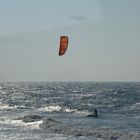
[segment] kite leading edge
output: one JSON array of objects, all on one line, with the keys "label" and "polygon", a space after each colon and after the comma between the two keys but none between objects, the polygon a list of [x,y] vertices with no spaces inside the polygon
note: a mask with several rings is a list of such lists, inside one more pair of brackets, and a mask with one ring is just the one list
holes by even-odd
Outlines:
[{"label": "kite leading edge", "polygon": [[68,45],[68,36],[61,36],[60,39],[60,43],[59,52],[59,56],[60,56],[64,55],[67,49]]}]

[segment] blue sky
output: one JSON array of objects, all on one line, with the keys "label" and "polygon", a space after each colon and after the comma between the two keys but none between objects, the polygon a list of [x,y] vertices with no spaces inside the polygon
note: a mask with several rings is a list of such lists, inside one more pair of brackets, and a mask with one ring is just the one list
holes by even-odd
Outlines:
[{"label": "blue sky", "polygon": [[[71,0],[68,1],[64,0],[26,0],[22,1],[16,0],[0,0],[0,69],[0,82],[13,81],[139,81],[140,61],[140,43],[139,39],[140,35],[140,7],[140,0],[113,0]],[[69,35],[69,44],[67,52],[64,56],[58,56],[59,39],[61,35]]]}]

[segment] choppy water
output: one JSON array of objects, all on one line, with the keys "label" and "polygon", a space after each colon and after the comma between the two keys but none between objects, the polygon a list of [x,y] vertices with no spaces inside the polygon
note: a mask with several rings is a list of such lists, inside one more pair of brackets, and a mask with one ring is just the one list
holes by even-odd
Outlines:
[{"label": "choppy water", "polygon": [[[140,83],[136,82],[131,83],[111,82],[98,83],[92,82],[65,82],[49,83],[41,82],[39,83],[35,82],[29,83],[0,83],[0,139],[5,140],[140,140]],[[97,118],[85,117],[93,112],[94,108],[97,108],[99,117]]]}]

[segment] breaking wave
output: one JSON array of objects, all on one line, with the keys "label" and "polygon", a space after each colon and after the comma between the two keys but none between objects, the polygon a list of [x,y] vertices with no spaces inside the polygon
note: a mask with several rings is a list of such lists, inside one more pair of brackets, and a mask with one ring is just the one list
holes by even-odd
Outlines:
[{"label": "breaking wave", "polygon": [[10,120],[12,119],[6,119],[4,118],[0,120],[0,124],[14,125],[15,127],[18,126],[27,127],[25,128],[39,129],[39,126],[42,122],[42,120],[40,120],[32,122],[25,122],[22,120],[18,119],[14,119]]},{"label": "breaking wave", "polygon": [[77,110],[73,109],[67,108],[63,106],[46,106],[48,107],[39,108],[38,111],[47,112],[54,112],[56,111],[59,112],[57,111],[62,112],[74,112]]},{"label": "breaking wave", "polygon": [[133,104],[131,108],[132,110],[137,109],[135,110],[140,110],[140,102]]},{"label": "breaking wave", "polygon": [[97,138],[101,140],[123,140],[130,139],[128,140],[133,139],[138,140],[139,137],[140,139],[140,135],[139,134],[134,132],[135,133],[125,132],[126,133],[119,131],[113,131],[109,129],[105,128],[100,129],[88,127],[83,129],[83,127],[79,126],[74,126],[70,124],[63,123],[50,118],[46,119],[45,118],[41,124],[40,123],[40,128],[44,129],[48,132],[61,134],[72,135],[76,136],[77,137],[88,137]]},{"label": "breaking wave", "polygon": [[4,104],[0,104],[0,110],[12,110],[15,109],[13,110],[17,109],[17,106],[9,105]]}]

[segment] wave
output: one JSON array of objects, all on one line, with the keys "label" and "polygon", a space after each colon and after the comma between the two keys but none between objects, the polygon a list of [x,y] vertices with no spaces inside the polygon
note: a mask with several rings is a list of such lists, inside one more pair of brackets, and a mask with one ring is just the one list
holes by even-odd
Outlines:
[{"label": "wave", "polygon": [[140,110],[140,102],[133,104],[131,107],[132,110],[136,109],[134,110]]},{"label": "wave", "polygon": [[29,122],[27,123],[20,119],[13,119],[3,118],[1,119],[0,120],[0,124],[14,125],[15,127],[18,126],[27,127],[25,128],[39,129],[40,127],[39,126],[42,122],[42,120],[40,120],[33,122]]},{"label": "wave", "polygon": [[113,130],[106,128],[95,128],[87,126],[77,126],[57,121],[53,119],[49,118],[50,119],[44,119],[42,123],[39,125],[41,129],[43,129],[47,131],[48,132],[55,133],[59,134],[72,135],[76,137],[85,137],[90,138],[90,137],[104,140],[122,140],[126,139],[129,140],[133,139],[138,140],[140,138],[140,134],[139,134],[135,132],[125,132],[114,130]]},{"label": "wave", "polygon": [[17,118],[19,119],[17,120],[21,120],[26,123],[33,122],[41,121],[43,118],[42,116],[38,115],[26,115],[22,117]]},{"label": "wave", "polygon": [[13,110],[17,109],[17,106],[12,105],[0,104],[0,110],[12,110],[15,109]]},{"label": "wave", "polygon": [[55,112],[70,113],[74,113],[75,115],[82,116],[80,117],[86,116],[93,113],[94,112],[89,112],[88,110],[84,110],[74,109],[68,108],[64,106],[48,106],[46,107],[40,108],[36,111],[39,112]]},{"label": "wave", "polygon": [[47,112],[57,112],[55,111],[60,112],[71,112],[69,113],[74,112],[77,110],[73,109],[67,108],[63,106],[46,106],[48,107],[39,108],[38,111]]},{"label": "wave", "polygon": [[139,111],[140,109],[140,102],[136,103],[135,103],[131,105],[123,106],[118,109],[116,110],[118,111],[112,111],[114,112],[118,112],[116,113],[120,112],[124,112],[124,111],[128,113],[130,111]]},{"label": "wave", "polygon": [[[5,124],[19,126],[31,129],[39,129],[42,131],[52,135],[54,134],[55,135],[61,136],[61,135],[63,136],[58,138],[62,138],[66,139],[68,138],[80,140],[81,139],[90,139],[110,140],[126,140],[124,139],[130,140],[134,139],[135,140],[139,140],[140,136],[140,134],[139,134],[135,132],[126,132],[122,131],[112,130],[108,128],[95,128],[87,126],[77,126],[70,124],[58,121],[58,120],[51,118],[44,118],[40,116],[36,115],[27,115],[22,118],[12,119],[13,120],[6,119],[2,119],[0,120],[0,124],[4,123]],[[24,122],[23,119],[25,118],[33,118],[37,121],[29,122]],[[56,138],[56,137],[57,136],[53,137]],[[51,136],[50,140],[52,138]]]},{"label": "wave", "polygon": [[87,110],[73,109],[65,107],[66,106],[62,106],[56,105],[57,106],[54,105],[50,106],[49,106],[41,108],[38,109],[37,112],[57,112],[70,113],[74,113],[78,115],[79,116],[84,116],[94,113],[89,111],[90,110]]},{"label": "wave", "polygon": [[4,104],[0,103],[0,109],[1,111],[8,110],[20,110],[27,109],[31,109],[31,107],[29,107],[22,105],[16,105],[8,104]]}]

